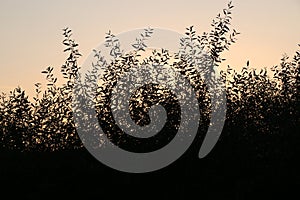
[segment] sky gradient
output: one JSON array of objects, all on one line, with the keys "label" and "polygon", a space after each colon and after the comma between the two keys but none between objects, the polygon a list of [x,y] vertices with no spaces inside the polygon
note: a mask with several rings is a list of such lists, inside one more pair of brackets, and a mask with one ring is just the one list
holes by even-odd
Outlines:
[{"label": "sky gradient", "polygon": [[[7,92],[20,85],[29,94],[33,94],[35,82],[44,82],[44,77],[40,72],[48,66],[53,66],[57,75],[68,54],[63,53],[62,37],[62,29],[69,26],[73,31],[75,40],[79,43],[80,51],[83,55],[79,62],[83,63],[93,48],[97,47],[104,39],[105,33],[109,30],[116,34],[133,29],[147,27],[155,27],[172,29],[183,34],[187,26],[194,25],[199,34],[209,31],[211,20],[227,6],[228,0],[168,0],[164,1],[154,0],[145,1],[139,0],[118,1],[114,0],[109,1],[95,0],[55,0],[51,1],[37,0],[18,1],[14,0],[0,0],[0,23],[1,27],[0,36],[0,92]],[[249,60],[252,67],[258,68],[270,67],[279,63],[284,52],[292,56],[297,49],[297,45],[300,41],[300,0],[234,0],[232,27],[241,33],[236,44],[232,45],[229,51],[222,55],[227,59],[222,66],[230,65],[239,69]]]}]

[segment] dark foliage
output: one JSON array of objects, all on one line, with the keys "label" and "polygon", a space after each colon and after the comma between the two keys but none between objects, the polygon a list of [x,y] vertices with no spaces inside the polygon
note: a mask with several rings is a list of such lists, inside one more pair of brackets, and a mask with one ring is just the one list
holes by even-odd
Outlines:
[{"label": "dark foliage", "polygon": [[[228,8],[223,10],[223,15],[219,14],[213,22],[211,32],[197,36],[193,27],[187,28],[186,37],[182,39],[180,52],[175,57],[176,61],[170,62],[172,57],[167,50],[155,50],[148,58],[140,59],[140,52],[146,51],[145,41],[151,36],[153,29],[146,29],[132,46],[137,50],[124,55],[117,37],[110,32],[106,34],[106,46],[111,49],[110,54],[115,59],[109,64],[99,52],[95,51],[95,56],[98,60],[94,68],[84,80],[99,79],[97,72],[99,68],[105,66],[104,70],[100,77],[102,84],[97,86],[96,107],[97,112],[105,131],[112,141],[125,148],[140,152],[153,150],[153,145],[163,146],[152,141],[159,141],[168,142],[173,136],[180,120],[178,103],[176,105],[176,97],[169,91],[157,85],[149,85],[142,88],[132,95],[130,106],[130,114],[137,124],[144,125],[150,122],[147,113],[151,105],[162,104],[167,109],[169,122],[165,131],[170,133],[166,139],[159,135],[151,141],[136,140],[125,135],[114,123],[110,108],[110,97],[112,89],[121,75],[129,69],[141,64],[167,64],[176,69],[189,80],[195,91],[200,104],[201,114],[201,125],[198,136],[202,139],[209,124],[210,110],[210,98],[205,84],[193,64],[199,59],[194,52],[198,49],[207,51],[211,59],[218,65],[222,61],[221,54],[224,50],[228,50],[230,45],[235,42],[238,32],[230,30],[231,11],[233,7],[229,2]],[[299,126],[300,53],[298,50],[291,61],[285,55],[279,65],[273,67],[271,71],[264,69],[258,70],[250,68],[249,63],[239,72],[228,66],[227,70],[221,72],[221,76],[226,83],[227,101],[227,117],[221,140],[228,141],[242,147],[242,151],[247,149],[256,157],[264,157],[269,155],[282,154],[287,147],[287,144],[298,139],[297,130]],[[48,83],[46,90],[42,92],[40,83],[35,84],[36,90],[36,95],[31,102],[19,86],[8,94],[2,94],[0,104],[0,136],[1,148],[20,151],[56,151],[82,148],[83,146],[76,132],[72,114],[72,91],[77,92],[74,83],[79,74],[79,68],[77,61],[80,56],[78,45],[71,37],[71,29],[65,28],[63,34],[65,38],[63,42],[69,55],[65,63],[60,69],[66,83],[58,87],[52,66],[41,72],[46,75]],[[143,149],[137,149],[142,145]],[[214,69],[204,69],[210,71]]]}]

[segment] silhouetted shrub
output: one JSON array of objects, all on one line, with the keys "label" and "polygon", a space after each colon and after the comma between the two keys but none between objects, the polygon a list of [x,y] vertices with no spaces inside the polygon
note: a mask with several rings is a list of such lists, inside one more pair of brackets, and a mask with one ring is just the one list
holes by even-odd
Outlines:
[{"label": "silhouetted shrub", "polygon": [[[281,61],[280,65],[273,67],[271,71],[266,69],[257,70],[249,68],[249,63],[239,72],[229,66],[225,71],[221,71],[221,77],[226,84],[227,102],[227,117],[221,140],[227,136],[234,144],[241,143],[244,149],[248,147],[255,147],[255,155],[264,156],[269,155],[271,151],[276,151],[285,147],[278,145],[284,140],[299,138],[295,130],[299,130],[299,124],[300,58],[300,51],[290,61],[286,55]],[[66,82],[61,86],[56,85],[57,79],[53,73],[53,68],[49,67],[41,73],[46,74],[47,86],[46,91],[41,91],[41,83],[35,83],[36,95],[31,102],[19,86],[8,94],[2,94],[0,102],[0,139],[2,148],[21,151],[53,151],[82,148],[83,146],[76,132],[72,114],[72,91],[78,92],[74,86],[75,81],[80,75],[77,60],[81,56],[78,50],[78,45],[71,37],[71,29],[65,28],[63,34],[65,38],[63,42],[69,55],[65,63],[61,68],[61,72]],[[224,60],[220,55],[224,50],[228,50],[230,45],[236,41],[236,37],[239,33],[234,30],[230,31],[231,11],[233,7],[230,2],[224,11],[224,15],[219,14],[212,24],[213,30],[198,37],[193,27],[187,28],[186,37],[181,40],[181,53],[175,56],[169,54],[168,50],[154,50],[151,55],[141,60],[140,53],[144,51],[146,38],[152,35],[152,29],[146,29],[139,43],[133,45],[136,51],[125,54],[121,50],[119,40],[110,32],[106,35],[106,46],[111,49],[110,54],[116,59],[110,63],[106,62],[99,52],[95,51],[95,56],[98,60],[93,69],[85,79],[101,79],[103,83],[97,87],[95,99],[97,113],[108,135],[112,140],[125,148],[138,148],[138,144],[144,144],[143,148],[151,150],[153,143],[141,143],[141,141],[134,141],[129,144],[127,139],[118,128],[112,125],[114,121],[110,109],[110,97],[112,89],[121,75],[127,70],[134,67],[140,63],[147,64],[167,64],[179,70],[181,74],[188,79],[195,90],[200,105],[201,115],[201,126],[199,130],[200,135],[204,135],[210,121],[210,98],[205,85],[193,63],[196,58],[189,52],[193,47],[205,50],[217,66]],[[137,124],[144,125],[149,123],[148,110],[151,105],[161,103],[167,108],[169,120],[173,120],[169,128],[174,131],[178,125],[178,107],[175,96],[169,91],[157,85],[148,85],[140,89],[132,95],[130,106],[130,114]],[[97,72],[100,66],[107,66],[100,77]],[[208,68],[208,73],[213,72],[213,68]],[[158,140],[167,140],[171,139],[162,137]],[[173,56],[176,61],[169,63]],[[192,48],[188,50],[187,45]]]}]

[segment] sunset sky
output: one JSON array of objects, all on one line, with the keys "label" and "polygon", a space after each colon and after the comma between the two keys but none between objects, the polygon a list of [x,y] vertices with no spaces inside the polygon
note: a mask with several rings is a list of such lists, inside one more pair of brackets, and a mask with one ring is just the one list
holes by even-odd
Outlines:
[{"label": "sunset sky", "polygon": [[[83,63],[93,48],[97,47],[104,39],[105,33],[109,30],[116,34],[136,28],[153,27],[171,29],[183,34],[187,26],[194,25],[199,34],[210,29],[210,23],[221,10],[226,7],[228,0],[150,0],[146,1],[140,0],[129,0],[125,1],[109,0],[104,1],[100,0],[55,0],[51,1],[37,0],[18,1],[14,0],[0,0],[0,23],[1,27],[0,36],[0,92],[7,92],[19,85],[29,93],[33,94],[34,83],[43,82],[44,78],[40,72],[48,66],[53,66],[58,74],[67,55],[63,53],[62,37],[62,29],[69,26],[73,31],[75,40],[79,43],[80,50],[83,55],[78,63]],[[237,43],[232,46],[229,52],[223,54],[226,59],[224,66],[230,65],[239,69],[249,60],[253,68],[270,67],[279,63],[284,52],[292,56],[297,49],[297,45],[300,41],[300,0],[234,0],[234,5],[232,25],[240,33]]]}]

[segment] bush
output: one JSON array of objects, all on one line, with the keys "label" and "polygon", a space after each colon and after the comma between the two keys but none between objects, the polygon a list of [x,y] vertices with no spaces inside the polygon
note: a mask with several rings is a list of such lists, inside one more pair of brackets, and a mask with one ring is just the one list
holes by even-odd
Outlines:
[{"label": "bush", "polygon": [[[280,65],[273,67],[271,71],[264,69],[258,70],[249,68],[249,61],[240,73],[228,66],[227,70],[221,72],[221,76],[226,85],[227,101],[227,111],[226,122],[221,139],[227,137],[231,138],[232,143],[245,143],[244,150],[248,145],[257,147],[254,155],[263,156],[283,147],[277,146],[281,141],[293,140],[300,137],[294,131],[299,127],[300,51],[297,51],[291,61],[287,56],[282,59]],[[75,80],[80,76],[77,60],[81,56],[78,50],[78,45],[72,38],[71,30],[67,28],[63,30],[65,50],[69,55],[65,63],[60,69],[66,83],[61,86],[56,85],[57,79],[54,75],[52,66],[41,72],[46,75],[47,82],[47,89],[42,92],[40,83],[35,83],[36,95],[31,102],[19,86],[8,94],[2,94],[0,102],[0,139],[2,148],[20,151],[56,151],[82,148],[83,146],[76,132],[72,109],[72,98]],[[108,64],[99,52],[95,51],[95,56],[98,60],[93,69],[84,80],[101,78],[103,83],[97,86],[95,101],[98,116],[108,136],[116,143],[122,147],[137,151],[148,151],[153,150],[153,142],[159,146],[157,142],[135,140],[122,133],[118,127],[114,125],[110,107],[110,98],[111,92],[117,80],[125,71],[142,63],[151,64],[164,64],[169,63],[172,57],[167,50],[156,50],[148,57],[141,60],[140,56],[145,47],[146,35],[150,37],[152,29],[145,29],[145,33],[141,35],[140,43],[132,44],[136,51],[126,54],[121,51],[119,41],[111,32],[107,33],[106,46],[111,49],[111,55],[116,59]],[[230,2],[227,8],[213,20],[211,32],[197,36],[193,27],[187,28],[186,37],[182,39],[180,52],[174,57],[178,60],[169,66],[176,68],[188,79],[195,90],[200,105],[201,115],[201,126],[198,135],[203,136],[209,124],[210,110],[210,98],[205,84],[193,63],[195,57],[191,57],[187,46],[207,51],[209,56],[217,66],[224,60],[220,55],[224,50],[228,50],[230,45],[236,41],[236,37],[239,33],[230,29],[231,13],[233,7]],[[158,85],[148,85],[141,88],[132,95],[130,106],[130,114],[137,124],[144,125],[149,123],[148,109],[151,105],[160,103],[165,106],[168,114],[169,120],[173,120],[166,129],[171,135],[167,138],[160,136],[160,140],[169,141],[176,132],[176,128],[180,120],[178,103],[174,94]],[[99,66],[107,66],[99,78],[97,73]],[[143,149],[139,149],[139,144],[143,144]],[[214,69],[205,69],[211,71]]]}]

